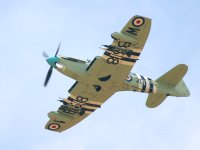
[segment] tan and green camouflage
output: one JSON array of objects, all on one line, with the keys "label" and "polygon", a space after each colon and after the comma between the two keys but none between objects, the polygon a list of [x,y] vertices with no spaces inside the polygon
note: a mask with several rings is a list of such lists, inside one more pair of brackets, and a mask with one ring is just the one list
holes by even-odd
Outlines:
[{"label": "tan and green camouflage", "polygon": [[103,49],[105,53],[101,56],[97,56],[90,62],[88,62],[68,57],[54,57],[46,59],[48,63],[61,73],[75,80],[74,85],[69,90],[69,97],[59,100],[62,104],[57,111],[53,111],[48,113],[49,120],[44,128],[57,132],[61,132],[73,126],[85,118],[97,109],[100,108],[103,103],[115,93],[119,91],[132,91],[148,93],[149,95],[146,103],[147,107],[154,108],[161,104],[167,96],[174,96],[181,97],[190,95],[189,91],[182,79],[187,71],[187,66],[183,64],[178,65],[168,72],[156,80],[153,80],[144,76],[130,72],[134,65],[137,61],[142,51],[149,34],[151,26],[151,19],[141,16],[136,15],[130,19],[121,32],[115,32],[111,34],[113,41],[110,45],[104,45]]}]

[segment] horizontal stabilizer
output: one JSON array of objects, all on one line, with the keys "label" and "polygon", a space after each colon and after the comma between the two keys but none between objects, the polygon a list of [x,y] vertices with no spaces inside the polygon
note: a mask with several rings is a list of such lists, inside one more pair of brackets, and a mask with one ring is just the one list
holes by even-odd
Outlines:
[{"label": "horizontal stabilizer", "polygon": [[179,64],[163,75],[155,81],[157,85],[157,93],[153,94],[149,94],[148,98],[146,103],[147,107],[152,108],[156,107],[162,103],[165,100],[167,96],[186,97],[190,95],[190,93],[185,83],[182,79],[187,72],[188,68],[188,66],[184,64]]},{"label": "horizontal stabilizer", "polygon": [[158,82],[159,84],[159,82],[167,84],[171,86],[174,86],[178,84],[184,76],[186,73],[188,69],[188,66],[184,64],[180,64],[176,66],[162,76],[155,81]]},{"label": "horizontal stabilizer", "polygon": [[166,94],[160,93],[156,93],[158,94],[149,94],[148,98],[147,99],[146,106],[150,108],[154,108],[161,104],[166,98],[167,97]]}]

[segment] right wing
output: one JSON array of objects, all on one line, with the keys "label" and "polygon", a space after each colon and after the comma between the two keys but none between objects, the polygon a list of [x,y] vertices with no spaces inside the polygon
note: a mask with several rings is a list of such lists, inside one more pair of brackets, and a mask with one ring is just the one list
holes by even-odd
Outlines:
[{"label": "right wing", "polygon": [[61,105],[57,111],[53,111],[47,114],[50,119],[47,123],[45,127],[46,129],[58,132],[61,132],[73,126],[85,118],[93,112],[98,108],[100,108],[102,103],[106,100],[116,92],[113,88],[109,89],[109,90],[103,87],[104,86],[94,85],[90,86],[82,83],[76,82],[68,92],[72,94],[67,98],[64,98],[60,101],[64,104],[62,105]]}]

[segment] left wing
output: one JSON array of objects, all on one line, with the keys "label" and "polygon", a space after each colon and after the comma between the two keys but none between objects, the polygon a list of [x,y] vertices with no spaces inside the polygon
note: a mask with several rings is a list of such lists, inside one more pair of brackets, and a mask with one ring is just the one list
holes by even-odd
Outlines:
[{"label": "left wing", "polygon": [[110,45],[105,45],[103,46],[107,47],[102,49],[106,50],[103,56],[102,57],[106,60],[108,64],[115,64],[113,65],[120,64],[128,66],[129,66],[129,69],[125,72],[124,72],[127,76],[130,71],[137,60],[145,44],[149,34],[151,26],[151,19],[144,17],[136,15],[137,16],[132,17],[128,22],[123,28],[120,33],[116,32],[114,32],[111,36],[114,40],[112,44]]},{"label": "left wing", "polygon": [[82,83],[76,82],[69,91],[71,94],[68,98],[60,100],[63,104],[64,105],[61,105],[57,111],[53,111],[47,114],[50,119],[46,125],[45,128],[53,131],[60,132],[61,132],[71,127],[79,122],[85,118],[93,112],[98,108],[100,108],[102,103],[105,101],[116,92],[113,88],[109,89],[109,90],[103,87],[98,85],[94,85],[90,86]]}]

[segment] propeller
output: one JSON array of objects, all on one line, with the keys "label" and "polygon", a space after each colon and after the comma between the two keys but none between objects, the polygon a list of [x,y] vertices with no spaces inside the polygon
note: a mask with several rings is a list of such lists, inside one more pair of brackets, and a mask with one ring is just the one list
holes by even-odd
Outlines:
[{"label": "propeller", "polygon": [[46,87],[48,83],[52,73],[53,69],[53,67],[51,66],[48,71],[45,79],[44,86],[45,87]]},{"label": "propeller", "polygon": [[49,57],[47,53],[44,51],[43,50],[43,54],[42,54],[44,58],[48,59],[47,58]]},{"label": "propeller", "polygon": [[[52,66],[51,66],[48,71],[45,79],[44,86],[45,87],[46,87],[52,74],[53,68]],[[59,51],[61,43],[59,43],[58,47],[54,56],[55,57],[56,57]],[[44,51],[43,53],[43,57],[47,59],[49,58],[48,54]]]}]

